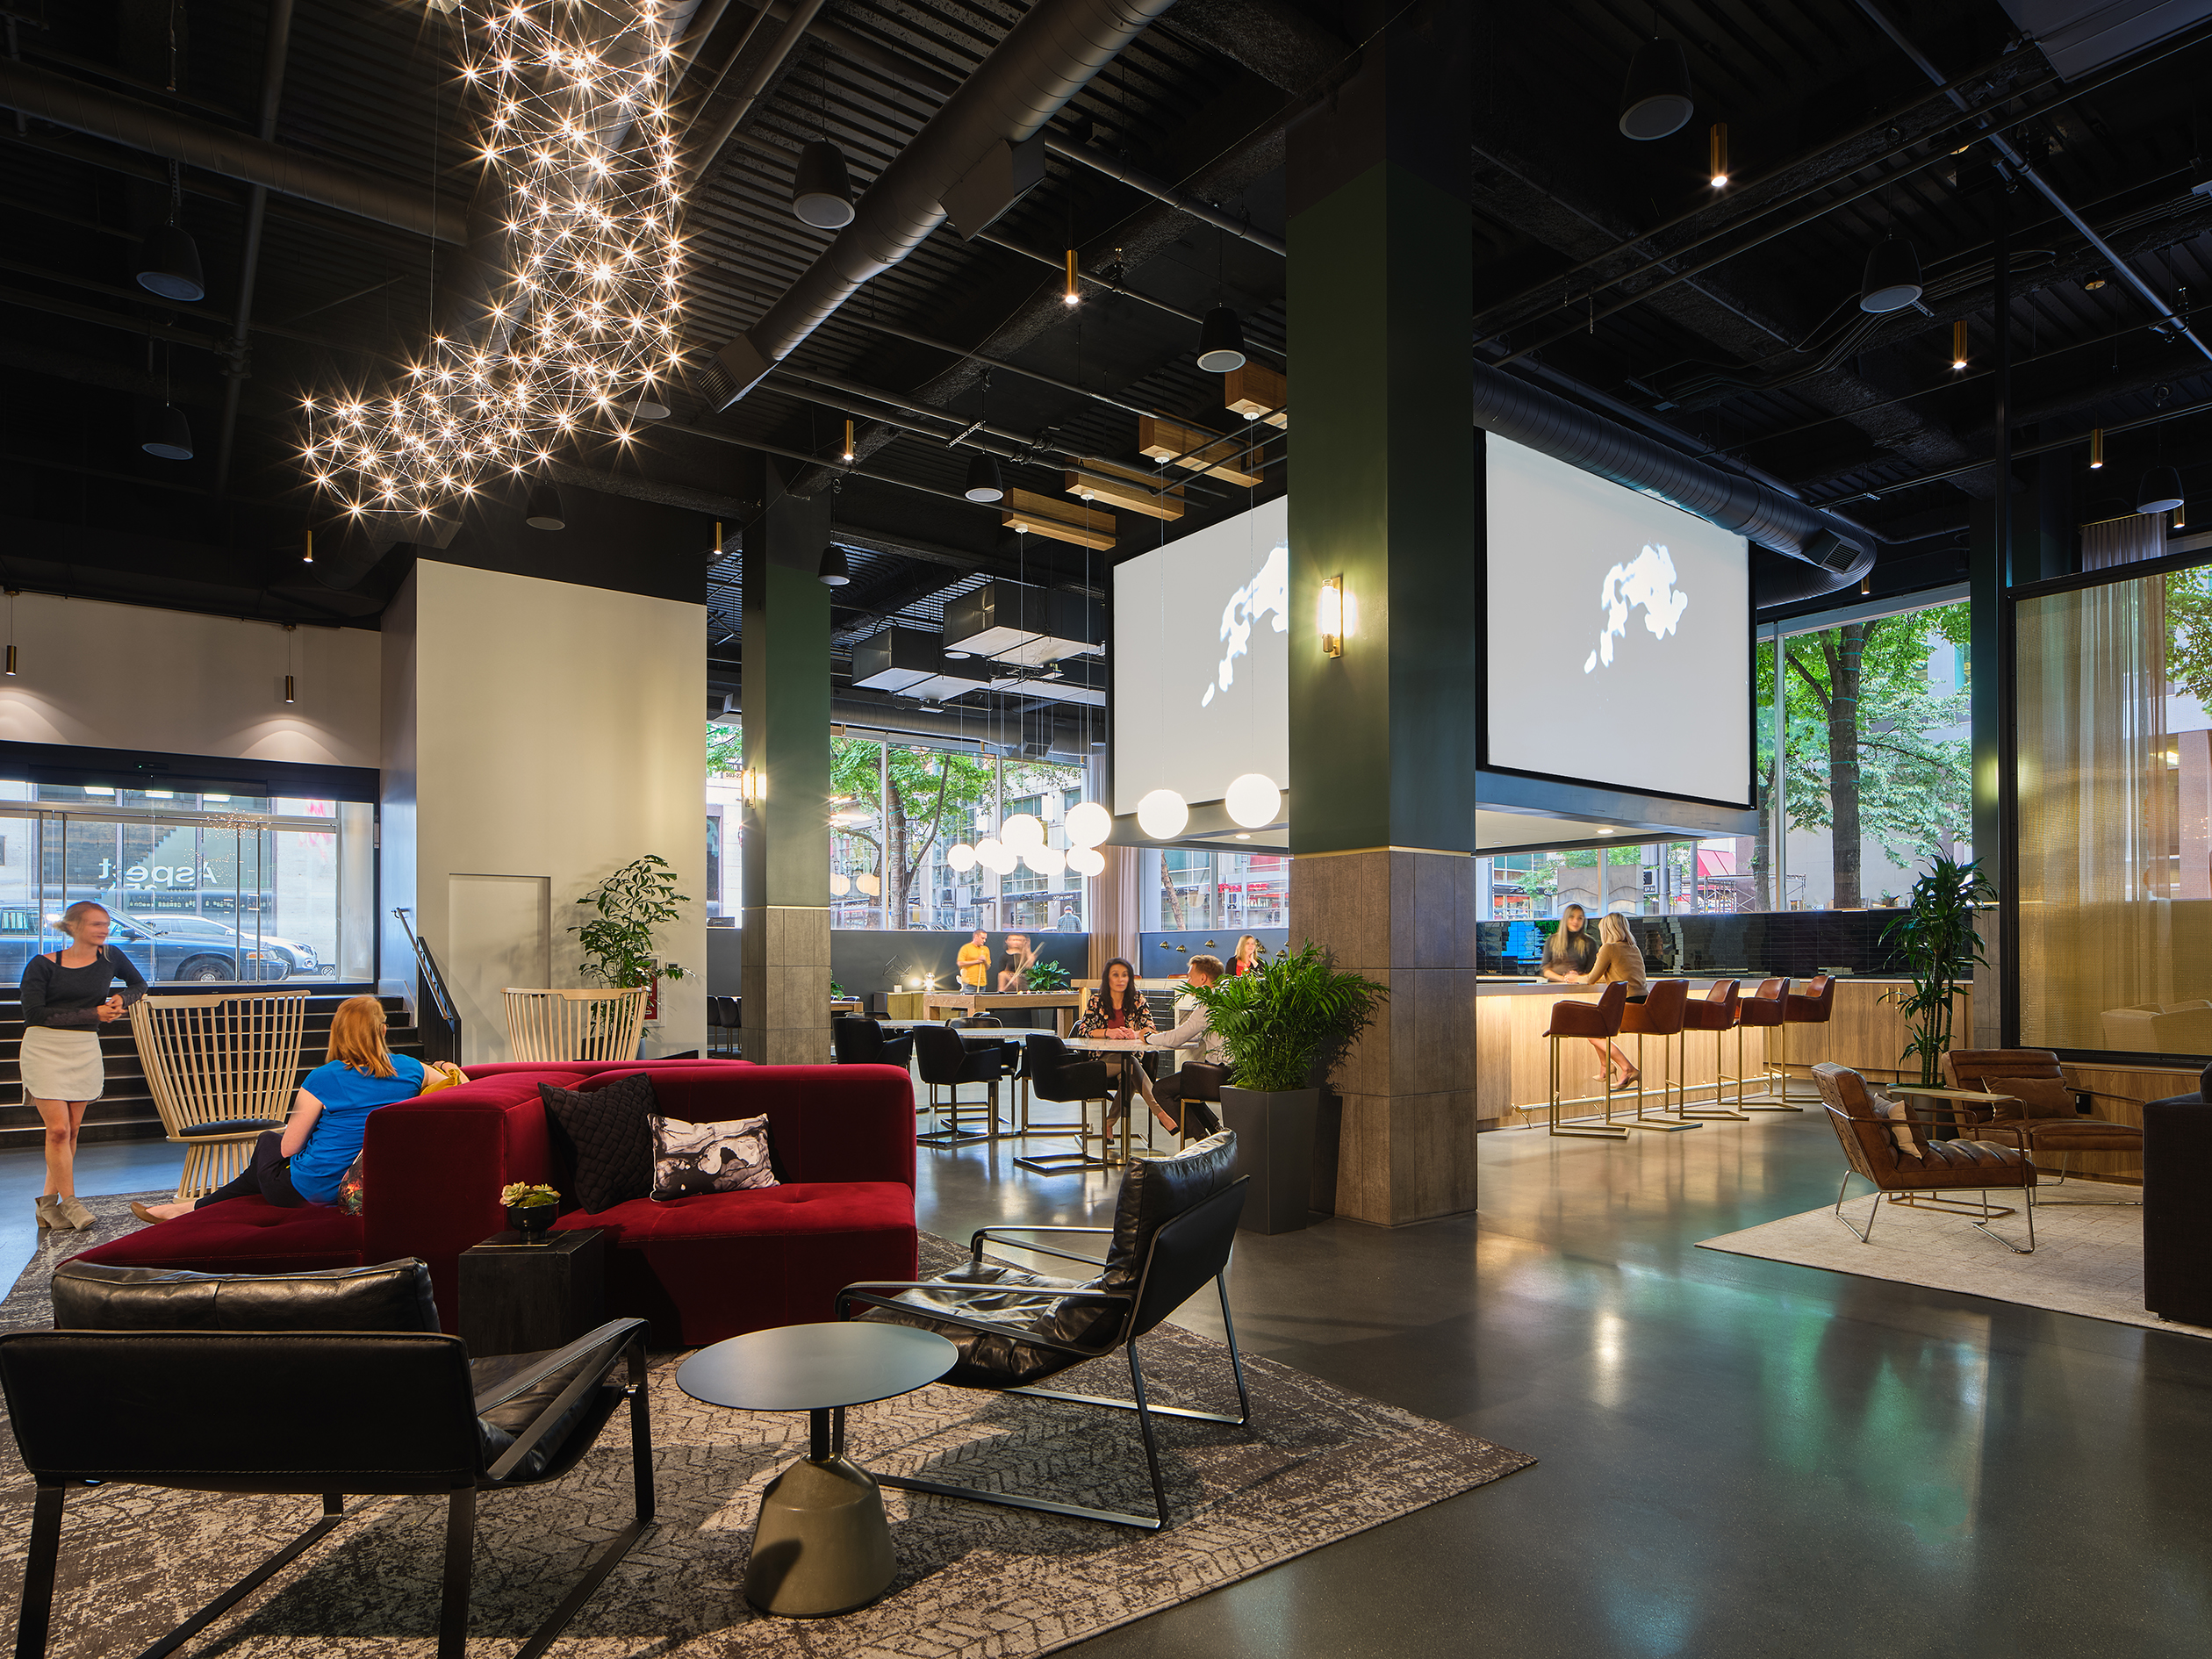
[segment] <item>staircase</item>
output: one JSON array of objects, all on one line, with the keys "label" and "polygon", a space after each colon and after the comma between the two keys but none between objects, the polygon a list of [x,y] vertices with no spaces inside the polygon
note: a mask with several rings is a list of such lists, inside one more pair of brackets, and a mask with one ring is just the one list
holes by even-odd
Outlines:
[{"label": "staircase", "polygon": [[[107,1074],[104,1093],[87,1111],[81,1138],[86,1143],[163,1138],[163,1131],[127,1022],[119,1022],[101,1030],[100,1041]],[[35,1110],[22,1099],[19,1051],[24,1030],[19,1001],[14,992],[0,992],[0,1150],[33,1149],[42,1145],[44,1128]],[[328,1035],[335,1009],[350,996],[370,993],[373,986],[332,986],[308,996],[299,1072],[301,1077],[327,1059]],[[379,998],[387,1013],[387,1042],[391,1052],[423,1059],[421,1038],[399,997]],[[180,994],[207,994],[207,987],[176,988]],[[169,988],[161,986],[150,994],[162,996]]]}]

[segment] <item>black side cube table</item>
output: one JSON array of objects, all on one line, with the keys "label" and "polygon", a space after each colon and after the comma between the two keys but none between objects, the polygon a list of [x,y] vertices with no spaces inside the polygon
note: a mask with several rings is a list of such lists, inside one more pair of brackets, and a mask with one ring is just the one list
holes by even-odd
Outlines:
[{"label": "black side cube table", "polygon": [[541,1244],[526,1244],[520,1232],[503,1232],[462,1253],[459,1258],[460,1332],[472,1357],[554,1350],[597,1327],[603,1321],[604,1231],[582,1228],[548,1232]]}]

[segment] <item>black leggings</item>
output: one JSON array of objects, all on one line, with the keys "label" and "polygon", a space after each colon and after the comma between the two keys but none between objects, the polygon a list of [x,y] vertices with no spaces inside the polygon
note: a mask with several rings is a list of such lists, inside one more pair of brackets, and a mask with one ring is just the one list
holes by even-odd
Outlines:
[{"label": "black leggings", "polygon": [[236,1197],[258,1196],[278,1207],[303,1207],[306,1202],[295,1190],[289,1174],[289,1160],[281,1152],[281,1131],[263,1131],[255,1142],[248,1170],[197,1201],[195,1209]]}]

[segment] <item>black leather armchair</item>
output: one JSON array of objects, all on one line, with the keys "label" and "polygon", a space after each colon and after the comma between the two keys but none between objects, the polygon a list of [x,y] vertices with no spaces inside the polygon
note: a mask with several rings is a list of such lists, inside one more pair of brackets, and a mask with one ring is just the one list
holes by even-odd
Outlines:
[{"label": "black leather armchair", "polygon": [[847,1064],[864,1063],[887,1064],[906,1068],[910,1063],[915,1045],[911,1033],[891,1035],[874,1019],[851,1016],[830,1021],[833,1052],[837,1062]]},{"label": "black leather armchair", "polygon": [[[946,1126],[916,1137],[917,1143],[946,1146],[987,1138],[995,1139],[999,1132],[998,1085],[1009,1074],[998,1044],[971,1046],[948,1026],[916,1026],[913,1035],[919,1073],[927,1088],[930,1110],[940,1110],[939,1089],[950,1091],[944,1105]],[[980,1107],[988,1128],[984,1131],[966,1129],[961,1123],[962,1107]],[[983,1102],[963,1102],[958,1094],[960,1086],[972,1083],[987,1085],[987,1096]]]},{"label": "black leather armchair", "polygon": [[[23,1462],[37,1485],[16,1648],[18,1659],[40,1659],[46,1650],[66,1494],[72,1488],[111,1480],[189,1490],[324,1496],[324,1518],[148,1650],[165,1653],[195,1635],[341,1523],[344,1494],[443,1494],[449,1503],[437,1649],[441,1659],[462,1659],[464,1651],[477,1494],[558,1479],[580,1460],[619,1405],[629,1403],[636,1515],[520,1652],[535,1659],[652,1521],[654,1505],[643,1320],[615,1320],[556,1352],[470,1361],[459,1338],[440,1334],[427,1264],[411,1259],[368,1268],[296,1275],[224,1275],[65,1262],[53,1276],[56,1329],[0,1335],[0,1382]],[[626,1362],[626,1382],[609,1382],[609,1371]]]},{"label": "black leather armchair", "polygon": [[[960,1356],[943,1383],[1134,1411],[1138,1415],[1156,1508],[1152,1518],[879,1473],[879,1484],[1099,1520],[1157,1532],[1170,1520],[1153,1419],[1162,1415],[1247,1427],[1251,1408],[1226,1294],[1226,1271],[1250,1178],[1234,1178],[1236,1137],[1227,1131],[1167,1157],[1133,1159],[1123,1178],[1112,1228],[993,1227],[973,1234],[969,1261],[931,1282],[866,1282],[846,1286],[837,1296],[838,1318],[884,1318],[934,1332],[954,1342]],[[1136,1343],[1211,1279],[1218,1294],[1240,1409],[1235,1415],[1149,1404]],[[1120,1349],[1126,1356],[1135,1398],[1130,1402],[1035,1387],[1066,1368]],[[1047,1277],[983,1255],[987,1240],[1096,1268],[1082,1281]],[[1104,1260],[1028,1240],[1039,1236],[1088,1234],[1108,1239]]]}]

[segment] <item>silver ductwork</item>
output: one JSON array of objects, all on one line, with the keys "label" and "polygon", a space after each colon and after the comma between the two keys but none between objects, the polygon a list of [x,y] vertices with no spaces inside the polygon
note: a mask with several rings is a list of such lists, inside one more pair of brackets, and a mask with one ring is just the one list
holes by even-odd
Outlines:
[{"label": "silver ductwork", "polygon": [[1864,532],[1762,483],[1718,470],[1497,369],[1474,364],[1474,422],[1476,427],[1676,506],[1732,531],[1793,563],[1759,562],[1756,603],[1762,608],[1817,596],[1856,583],[1871,569],[1876,553]]},{"label": "silver ductwork", "polygon": [[865,190],[854,219],[753,327],[722,348],[701,375],[700,389],[713,407],[723,408],[741,399],[781,359],[801,344],[862,284],[904,259],[945,218],[942,198],[998,143],[1018,144],[1034,135],[1174,0],[1038,0]]}]

